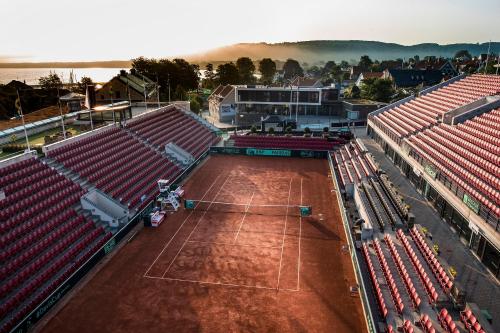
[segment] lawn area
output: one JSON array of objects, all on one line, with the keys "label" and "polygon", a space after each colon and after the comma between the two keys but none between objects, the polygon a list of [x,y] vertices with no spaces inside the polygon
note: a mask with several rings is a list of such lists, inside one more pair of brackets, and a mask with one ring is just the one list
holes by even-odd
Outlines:
[{"label": "lawn area", "polygon": [[[33,135],[29,136],[29,139],[30,145],[35,146],[43,146],[44,144],[44,137],[48,135],[53,135],[59,132],[61,132],[61,128],[55,128]],[[65,126],[66,131],[71,132],[72,136],[78,135],[79,134],[83,132],[79,126],[75,126],[67,125]],[[14,143],[15,144],[25,144],[25,140],[24,135],[23,137],[19,137]]]}]

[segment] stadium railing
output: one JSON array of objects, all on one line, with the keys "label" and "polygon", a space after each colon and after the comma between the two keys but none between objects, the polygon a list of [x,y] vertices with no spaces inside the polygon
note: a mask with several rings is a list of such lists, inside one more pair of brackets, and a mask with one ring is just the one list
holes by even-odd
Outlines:
[{"label": "stadium railing", "polygon": [[336,196],[341,214],[342,221],[348,244],[349,251],[355,274],[356,281],[358,285],[361,297],[361,301],[368,332],[371,333],[376,333],[377,331],[370,306],[363,278],[361,272],[359,261],[350,230],[349,224],[345,208],[339,191],[340,187],[337,180],[335,173],[332,159],[330,154],[328,154],[328,161],[332,178],[337,194]]}]

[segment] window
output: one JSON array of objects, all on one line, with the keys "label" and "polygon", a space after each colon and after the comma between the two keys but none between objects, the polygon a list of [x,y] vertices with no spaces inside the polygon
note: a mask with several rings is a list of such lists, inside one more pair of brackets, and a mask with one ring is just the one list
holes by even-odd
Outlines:
[{"label": "window", "polygon": [[116,91],[115,94],[115,98],[119,99],[120,97],[121,99],[121,95],[120,91]]}]

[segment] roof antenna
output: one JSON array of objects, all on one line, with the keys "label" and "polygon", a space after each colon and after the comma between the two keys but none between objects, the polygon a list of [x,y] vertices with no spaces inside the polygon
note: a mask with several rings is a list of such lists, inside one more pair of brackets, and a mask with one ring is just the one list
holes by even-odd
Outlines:
[{"label": "roof antenna", "polygon": [[488,52],[487,55],[486,62],[484,70],[484,74],[487,74],[487,68],[489,60],[490,51],[491,45],[491,39],[489,42]]}]

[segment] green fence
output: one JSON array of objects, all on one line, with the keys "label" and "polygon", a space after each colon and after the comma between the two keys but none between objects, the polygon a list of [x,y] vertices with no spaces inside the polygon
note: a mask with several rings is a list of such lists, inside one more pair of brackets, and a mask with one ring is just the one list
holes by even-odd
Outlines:
[{"label": "green fence", "polygon": [[250,148],[231,147],[210,147],[210,154],[234,155],[257,156],[264,156],[287,157],[316,158],[325,158],[329,155],[327,151],[301,150],[277,149]]},{"label": "green fence", "polygon": [[328,160],[330,168],[332,180],[337,191],[337,195],[336,195],[341,215],[342,221],[348,244],[349,251],[354,270],[357,283],[359,287],[364,315],[367,327],[369,333],[376,333],[375,323],[373,317],[362,275],[357,253],[351,233],[346,211],[339,191],[340,187],[339,186],[330,154],[328,154]]}]

